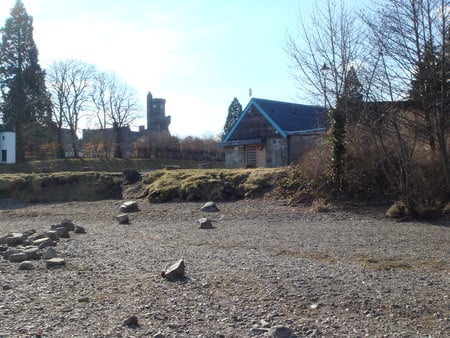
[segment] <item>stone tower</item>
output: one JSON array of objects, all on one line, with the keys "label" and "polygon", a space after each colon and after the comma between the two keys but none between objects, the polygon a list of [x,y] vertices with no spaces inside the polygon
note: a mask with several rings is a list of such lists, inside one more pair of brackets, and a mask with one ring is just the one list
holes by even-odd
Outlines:
[{"label": "stone tower", "polygon": [[153,98],[151,92],[148,92],[147,97],[147,130],[151,132],[164,132],[169,133],[169,126],[171,121],[169,116],[165,116],[165,106],[166,100],[161,98]]}]

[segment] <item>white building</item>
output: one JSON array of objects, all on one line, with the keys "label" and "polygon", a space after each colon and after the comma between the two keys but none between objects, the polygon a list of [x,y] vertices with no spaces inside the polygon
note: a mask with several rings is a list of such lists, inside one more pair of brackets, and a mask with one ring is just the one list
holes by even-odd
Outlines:
[{"label": "white building", "polygon": [[0,130],[0,164],[8,164],[15,163],[16,161],[16,134],[13,132],[1,132]]}]

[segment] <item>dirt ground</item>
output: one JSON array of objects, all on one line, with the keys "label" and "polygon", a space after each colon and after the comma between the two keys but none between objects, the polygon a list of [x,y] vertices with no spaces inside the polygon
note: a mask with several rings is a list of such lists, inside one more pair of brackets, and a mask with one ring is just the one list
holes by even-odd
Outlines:
[{"label": "dirt ground", "polygon": [[[273,199],[257,199],[217,204],[220,212],[206,213],[199,210],[203,203],[183,203],[151,204],[145,200],[138,200],[140,211],[129,214],[131,224],[119,224],[113,217],[119,213],[120,200],[27,205],[0,200],[0,235],[34,229],[39,233],[67,218],[86,229],[87,234],[73,234],[67,239],[60,239],[56,247],[58,254],[66,260],[66,267],[48,269],[43,260],[33,261],[34,271],[18,270],[18,264],[0,260],[0,337],[264,337],[271,326],[282,325],[291,329],[294,337],[450,337],[450,222],[447,218],[434,223],[418,222],[397,222],[385,219],[381,210],[371,209],[336,210],[324,213],[311,212],[308,207],[283,205]],[[167,266],[182,258],[186,265],[186,279],[174,282],[165,281],[160,274]],[[198,220],[203,216],[213,220],[214,229],[199,229]],[[131,327],[123,324],[130,316],[136,316],[138,324]]]}]

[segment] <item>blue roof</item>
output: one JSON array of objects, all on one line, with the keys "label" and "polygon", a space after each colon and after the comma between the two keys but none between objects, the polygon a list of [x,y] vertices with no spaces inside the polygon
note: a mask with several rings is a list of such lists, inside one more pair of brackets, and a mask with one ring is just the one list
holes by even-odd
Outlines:
[{"label": "blue roof", "polygon": [[227,142],[230,138],[240,123],[251,109],[251,107],[255,107],[275,129],[279,134],[285,138],[289,135],[319,132],[325,130],[328,125],[327,118],[324,107],[313,105],[307,105],[271,100],[256,98],[252,98],[244,110],[239,118],[225,137],[223,141]]}]

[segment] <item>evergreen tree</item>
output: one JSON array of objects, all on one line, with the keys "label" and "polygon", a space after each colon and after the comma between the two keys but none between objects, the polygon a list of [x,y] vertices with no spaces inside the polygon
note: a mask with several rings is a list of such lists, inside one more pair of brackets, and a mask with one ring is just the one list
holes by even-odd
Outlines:
[{"label": "evergreen tree", "polygon": [[0,86],[2,98],[2,117],[5,127],[16,132],[16,156],[18,163],[24,160],[26,147],[32,147],[37,144],[39,140],[32,139],[31,135],[37,135],[35,130],[51,124],[51,107],[50,98],[45,86],[45,73],[41,68],[38,62],[38,51],[33,38],[33,19],[28,14],[21,0],[17,0],[15,5],[11,12],[10,16],[6,21],[5,26],[1,29],[2,37],[0,48]]},{"label": "evergreen tree", "polygon": [[346,180],[344,176],[345,168],[345,160],[346,148],[345,144],[346,132],[346,126],[357,122],[361,113],[363,100],[362,90],[362,86],[353,67],[350,67],[344,80],[342,94],[338,97],[335,108],[330,110],[331,130],[331,139],[333,147],[333,155],[332,159],[333,163],[333,178],[339,190],[342,190],[345,186]]},{"label": "evergreen tree", "polygon": [[228,109],[228,115],[224,126],[223,137],[225,137],[239,118],[242,112],[242,106],[239,102],[237,98],[234,98]]}]

